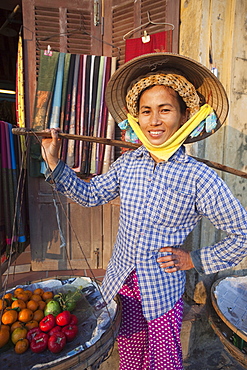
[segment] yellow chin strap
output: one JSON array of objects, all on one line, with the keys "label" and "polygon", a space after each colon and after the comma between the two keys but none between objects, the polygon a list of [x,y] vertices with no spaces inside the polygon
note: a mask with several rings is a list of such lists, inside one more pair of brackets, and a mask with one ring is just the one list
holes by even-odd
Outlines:
[{"label": "yellow chin strap", "polygon": [[213,108],[210,105],[206,104],[201,107],[199,111],[193,115],[190,119],[177,130],[167,141],[160,145],[155,145],[151,144],[147,137],[143,133],[138,123],[138,120],[128,113],[127,117],[130,125],[139,139],[149,152],[158,158],[167,161],[177,150],[183,143],[191,133],[209,114],[213,112]]}]

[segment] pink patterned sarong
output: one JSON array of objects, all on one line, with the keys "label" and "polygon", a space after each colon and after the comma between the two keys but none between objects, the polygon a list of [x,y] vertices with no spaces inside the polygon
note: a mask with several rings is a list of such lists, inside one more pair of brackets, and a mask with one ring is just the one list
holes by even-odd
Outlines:
[{"label": "pink patterned sarong", "polygon": [[182,357],[182,351],[180,339],[180,335],[183,313],[183,302],[182,298],[177,302],[173,309],[172,309],[159,318],[149,321],[146,320],[142,314],[141,299],[137,276],[134,270],[129,276],[119,292],[122,302],[122,322],[118,337],[118,346],[120,358],[120,370],[183,370]]}]

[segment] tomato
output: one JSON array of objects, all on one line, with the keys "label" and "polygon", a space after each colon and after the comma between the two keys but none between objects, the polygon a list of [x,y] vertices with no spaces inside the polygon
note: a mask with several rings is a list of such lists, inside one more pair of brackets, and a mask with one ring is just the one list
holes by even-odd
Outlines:
[{"label": "tomato", "polygon": [[40,328],[39,327],[35,327],[31,329],[30,329],[27,334],[27,338],[29,341],[30,343],[32,340],[36,335],[41,333],[42,332]]},{"label": "tomato", "polygon": [[71,315],[70,311],[66,310],[60,313],[56,316],[56,324],[60,326],[65,326],[69,324],[71,319]]},{"label": "tomato", "polygon": [[67,325],[62,328],[62,332],[66,335],[66,338],[68,342],[72,341],[76,336],[78,332],[78,326],[74,325],[69,325],[71,324]]},{"label": "tomato", "polygon": [[66,335],[62,332],[55,332],[54,334],[49,337],[48,344],[48,349],[53,353],[57,353],[61,352],[61,350],[65,347],[66,343]]},{"label": "tomato", "polygon": [[44,332],[49,332],[56,324],[56,318],[52,315],[54,314],[49,314],[43,318],[40,322],[39,325],[40,329]]},{"label": "tomato", "polygon": [[40,353],[46,350],[48,345],[48,341],[49,337],[47,333],[42,332],[38,334],[31,340],[30,347],[32,351],[36,353]]},{"label": "tomato", "polygon": [[51,329],[48,333],[49,337],[50,336],[57,332],[61,332],[62,328],[62,327],[57,325]]},{"label": "tomato", "polygon": [[78,323],[78,319],[76,315],[72,314],[71,315],[71,319],[69,324],[72,325],[77,325]]}]

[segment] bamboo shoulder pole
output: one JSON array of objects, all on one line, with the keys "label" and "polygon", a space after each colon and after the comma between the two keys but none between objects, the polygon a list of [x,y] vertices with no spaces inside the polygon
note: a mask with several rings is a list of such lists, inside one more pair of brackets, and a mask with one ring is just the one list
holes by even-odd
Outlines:
[{"label": "bamboo shoulder pole", "polygon": [[[91,142],[107,145],[136,149],[141,145],[137,144],[125,142],[118,140],[89,136],[74,135],[74,134],[59,133],[58,135],[60,138],[73,140],[77,140]],[[47,137],[47,138],[51,137],[51,133],[46,131],[36,131],[24,128],[13,128],[12,130],[13,134],[18,135],[29,135],[37,137]]]},{"label": "bamboo shoulder pole", "polygon": [[[90,136],[85,136],[62,133],[59,133],[59,137],[64,139],[77,140],[97,143],[105,145],[108,145],[133,149],[137,149],[140,145],[140,144],[131,143],[118,140],[109,139]],[[193,156],[193,158],[208,165],[210,167],[222,171],[232,174],[236,176],[242,177],[247,179],[247,173],[227,166],[225,165],[214,162],[196,157]],[[37,137],[51,137],[51,133],[46,131],[36,131],[24,128],[13,128],[12,130],[13,134],[18,135],[31,135]]]}]

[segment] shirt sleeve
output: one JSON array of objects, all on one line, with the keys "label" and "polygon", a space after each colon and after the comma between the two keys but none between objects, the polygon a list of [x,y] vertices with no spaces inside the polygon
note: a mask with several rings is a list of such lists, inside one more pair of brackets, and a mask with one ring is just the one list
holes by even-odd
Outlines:
[{"label": "shirt sleeve", "polygon": [[77,203],[85,207],[91,207],[104,204],[115,198],[119,195],[119,182],[117,169],[119,165],[118,161],[114,162],[106,174],[97,176],[93,178],[88,182],[80,179],[72,169],[63,162],[61,160],[52,172],[46,174],[46,180],[54,189],[68,197]]},{"label": "shirt sleeve", "polygon": [[206,181],[201,183],[198,189],[198,201],[197,206],[200,213],[211,221],[216,228],[226,232],[226,237],[214,245],[205,247],[191,252],[191,257],[197,271],[201,274],[207,274],[214,273],[220,270],[230,268],[238,264],[247,254],[247,212],[237,199],[233,195],[225,183],[216,175],[215,175]]}]

